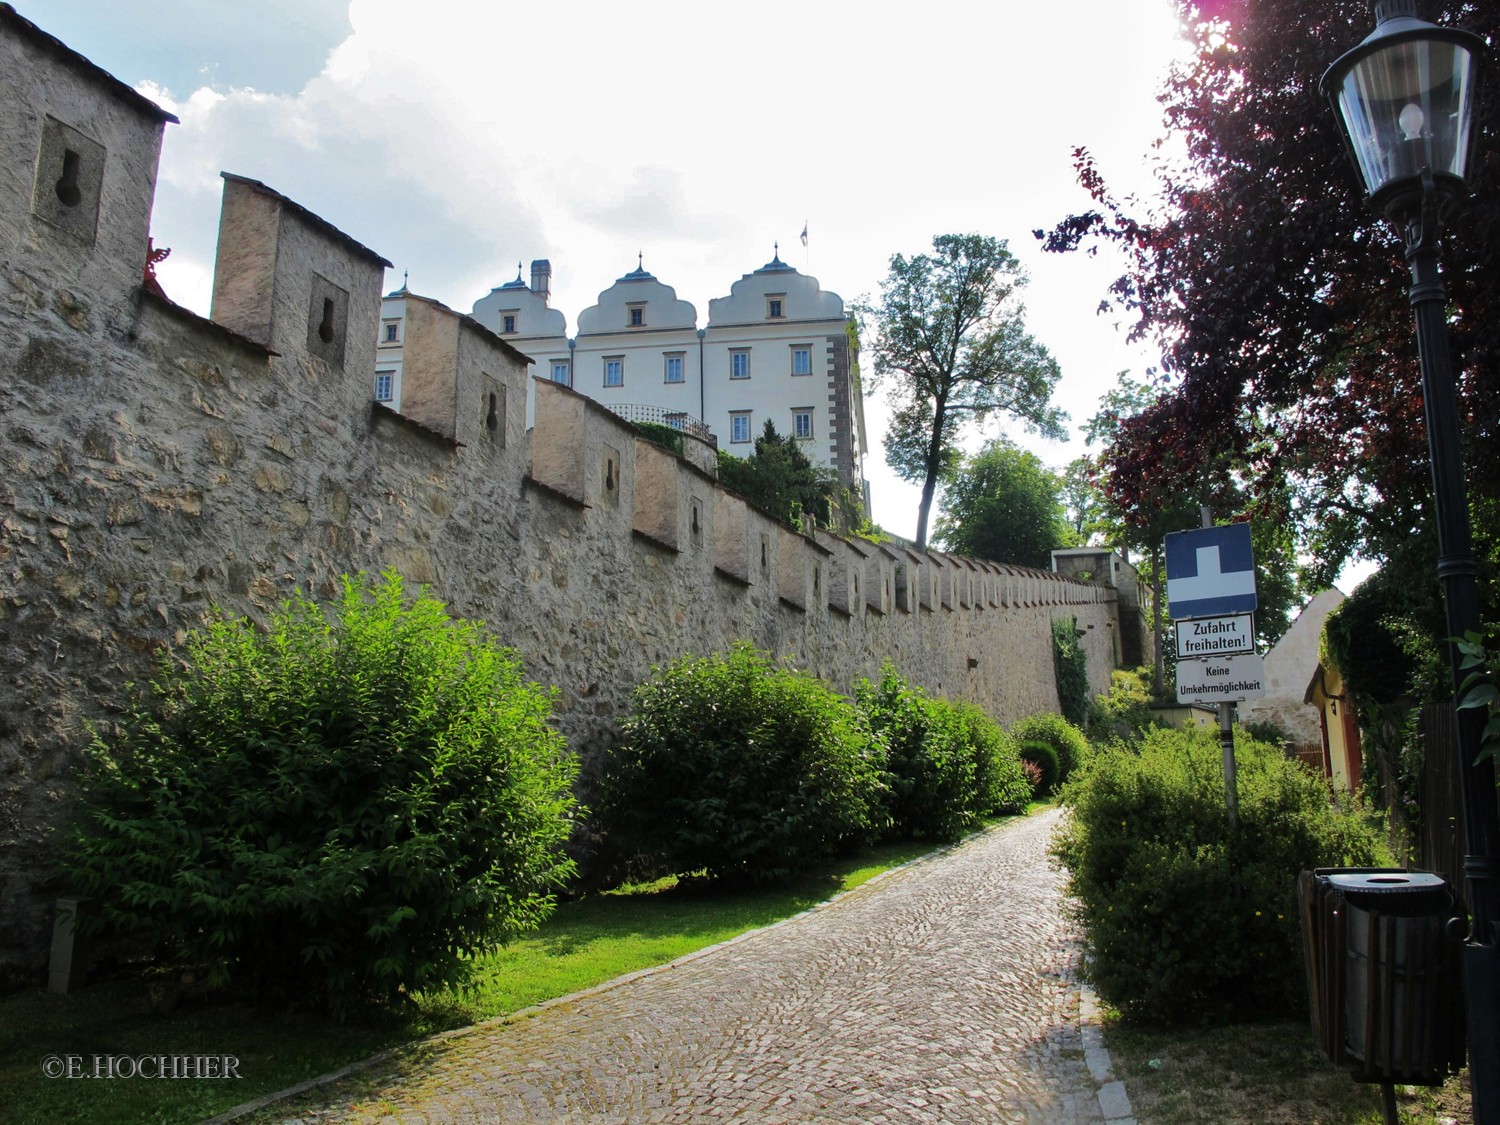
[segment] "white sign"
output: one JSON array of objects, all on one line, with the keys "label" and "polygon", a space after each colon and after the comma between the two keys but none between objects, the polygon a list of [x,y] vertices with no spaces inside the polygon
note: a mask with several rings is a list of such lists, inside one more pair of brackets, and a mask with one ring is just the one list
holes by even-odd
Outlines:
[{"label": "white sign", "polygon": [[1219,704],[1260,697],[1265,694],[1263,658],[1258,653],[1178,661],[1177,667],[1177,698],[1179,703]]},{"label": "white sign", "polygon": [[1231,616],[1180,620],[1175,623],[1176,653],[1179,660],[1195,658],[1255,653],[1253,630],[1253,614],[1240,614]]}]

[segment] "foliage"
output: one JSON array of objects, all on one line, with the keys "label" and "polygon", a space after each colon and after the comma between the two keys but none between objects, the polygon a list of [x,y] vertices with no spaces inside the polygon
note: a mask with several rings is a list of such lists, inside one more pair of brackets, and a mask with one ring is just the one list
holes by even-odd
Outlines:
[{"label": "foliage", "polygon": [[1112,529],[1109,510],[1104,497],[1096,482],[1098,467],[1096,459],[1086,455],[1074,459],[1065,466],[1059,478],[1061,499],[1072,545],[1116,545],[1111,535]]},{"label": "foliage", "polygon": [[1481,733],[1480,751],[1475,761],[1500,757],[1500,688],[1496,687],[1500,679],[1500,652],[1490,651],[1478,634],[1470,632],[1455,642],[1461,657],[1460,668],[1467,673],[1458,693],[1458,708],[1463,709],[1485,709],[1486,721]]},{"label": "foliage", "polygon": [[167,660],[147,693],[131,702],[119,724],[95,736],[69,849],[69,871],[111,931],[146,934],[186,963],[209,966],[214,982],[232,982],[260,998],[307,1001],[342,1013],[363,1001],[463,980],[473,954],[539,924],[574,867],[561,850],[572,827],[575,763],[549,724],[548,693],[524,681],[516,655],[494,646],[477,626],[448,618],[440,603],[424,594],[408,600],[398,576],[367,586],[346,578],[331,620],[301,596],[284,603],[261,633],[246,619],[221,616],[186,640],[180,667]]},{"label": "foliage", "polygon": [[1090,745],[1082,731],[1062,717],[1048,713],[1039,713],[1022,720],[1012,729],[1011,735],[1023,745],[1042,741],[1052,747],[1057,756],[1059,784],[1065,782],[1088,761],[1091,755]]},{"label": "foliage", "polygon": [[1440,651],[1429,638],[1441,634],[1444,617],[1435,579],[1415,583],[1394,567],[1372,574],[1326,617],[1321,655],[1339,671],[1348,690],[1363,706],[1370,703],[1435,702],[1443,696],[1447,678]]},{"label": "foliage", "polygon": [[1295,879],[1300,870],[1323,866],[1371,866],[1383,857],[1378,833],[1357,807],[1334,809],[1321,780],[1273,747],[1237,734],[1239,827],[1232,831],[1227,824],[1220,748],[1216,731],[1158,730],[1145,733],[1138,752],[1114,747],[1099,754],[1063,792],[1071,813],[1053,842],[1054,855],[1066,866],[1089,953],[1088,974],[1103,997],[1129,1018],[1145,1022],[1184,1025],[1250,1020],[1305,1010],[1301,964]]},{"label": "foliage", "polygon": [[807,673],[773,667],[766,655],[742,643],[723,655],[685,656],[659,670],[634,692],[632,711],[623,724],[623,741],[603,765],[601,821],[617,848],[649,870],[756,883],[782,879],[818,860],[874,838],[884,827],[884,754],[855,708]]},{"label": "foliage", "polygon": [[982,424],[991,413],[1012,415],[1046,436],[1062,438],[1065,415],[1049,403],[1060,373],[1048,350],[1026,333],[1018,294],[1027,279],[1004,241],[976,234],[935,236],[932,255],[892,256],[878,306],[863,311],[872,316],[877,332],[872,386],[883,380],[889,388],[893,414],[885,445],[888,463],[904,480],[923,483],[915,540],[919,548],[927,544],[930,512],[939,478],[956,464],[959,436],[970,423]]},{"label": "foliage", "polygon": [[1065,719],[1076,726],[1082,726],[1087,720],[1091,702],[1086,653],[1081,644],[1075,618],[1054,618],[1051,627],[1055,678],[1059,707]]},{"label": "foliage", "polygon": [[1003,438],[988,442],[980,452],[962,459],[943,481],[943,514],[936,523],[936,537],[944,550],[994,561],[1049,570],[1052,551],[1071,544],[1073,540],[1059,496],[1061,483],[1036,455]]},{"label": "foliage", "polygon": [[1094,742],[1117,740],[1129,743],[1139,738],[1144,732],[1164,725],[1152,710],[1151,669],[1143,667],[1134,669],[1117,669],[1112,672],[1109,692],[1093,701],[1085,730],[1088,738]]},{"label": "foliage", "polygon": [[645,422],[631,423],[638,434],[680,456],[684,450],[684,437],[681,430],[661,423]]},{"label": "foliage", "polygon": [[1056,788],[1059,783],[1059,764],[1057,751],[1050,743],[1039,740],[1027,740],[1020,744],[1020,755],[1023,762],[1030,763],[1036,767],[1035,792],[1040,796],[1050,795]]},{"label": "foliage", "polygon": [[987,714],[973,704],[948,702],[946,706],[954,712],[965,728],[971,753],[976,761],[976,787],[983,796],[983,805],[990,814],[998,815],[1024,812],[1034,793],[1034,787],[1025,773],[1016,741]]},{"label": "foliage", "polygon": [[977,718],[945,700],[936,699],[907,684],[888,662],[877,685],[863,680],[856,687],[856,701],[873,733],[884,742],[887,749],[889,832],[893,838],[908,837],[952,841],[979,827],[986,816],[1014,803],[1004,784],[1000,756],[1007,748],[1002,737],[982,737]]},{"label": "foliage", "polygon": [[[1327,585],[1350,554],[1387,559],[1429,523],[1429,486],[1417,360],[1401,240],[1363,200],[1318,81],[1325,67],[1372,29],[1367,0],[1178,0],[1194,55],[1172,74],[1162,95],[1168,125],[1185,155],[1159,168],[1160,195],[1152,201],[1118,200],[1088,152],[1076,150],[1078,178],[1094,199],[1094,209],[1066,218],[1045,234],[1047,250],[1062,251],[1113,243],[1127,255],[1128,267],[1112,288],[1113,303],[1134,318],[1132,335],[1159,343],[1164,361],[1156,400],[1132,416],[1109,451],[1105,487],[1123,507],[1147,511],[1151,493],[1197,491],[1206,476],[1221,482],[1239,474],[1255,499],[1283,492],[1279,508],[1313,558],[1313,586]],[[1479,111],[1481,144],[1472,200],[1451,218],[1444,246],[1452,350],[1464,405],[1463,420],[1480,541],[1494,544],[1500,485],[1500,339],[1491,328],[1500,318],[1500,274],[1491,267],[1500,251],[1500,101],[1490,99]],[[1475,0],[1435,0],[1422,14],[1440,24],[1467,28],[1494,42],[1500,35],[1500,6]]]},{"label": "foliage", "polygon": [[811,515],[820,527],[831,527],[839,488],[835,471],[812,463],[794,438],[780,435],[771,420],[767,419],[761,436],[756,439],[754,455],[745,459],[719,450],[719,478],[722,485],[767,511],[778,520],[793,528],[800,529],[803,514]]}]

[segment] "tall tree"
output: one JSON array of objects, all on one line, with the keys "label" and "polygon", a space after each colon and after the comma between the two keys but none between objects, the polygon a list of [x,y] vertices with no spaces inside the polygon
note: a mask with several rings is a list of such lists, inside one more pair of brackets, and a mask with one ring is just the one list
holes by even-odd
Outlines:
[{"label": "tall tree", "polygon": [[[1362,199],[1318,82],[1327,64],[1367,35],[1373,24],[1368,0],[1178,0],[1194,55],[1173,73],[1162,95],[1168,128],[1183,142],[1184,159],[1161,168],[1161,196],[1145,203],[1116,200],[1086,150],[1076,152],[1080,182],[1092,193],[1096,209],[1065,219],[1044,236],[1048,250],[1065,251],[1112,241],[1126,250],[1130,268],[1112,287],[1112,300],[1134,316],[1133,334],[1162,347],[1161,396],[1123,425],[1107,458],[1102,483],[1126,508],[1149,509],[1152,493],[1217,477],[1221,484],[1241,479],[1259,496],[1283,495],[1320,581],[1328,581],[1349,555],[1389,559],[1422,532],[1429,488],[1420,389],[1401,240]],[[1479,539],[1495,543],[1500,489],[1500,277],[1500,99],[1488,99],[1474,198],[1450,220],[1444,255]],[[1500,7],[1491,0],[1431,0],[1423,15],[1500,40]]]},{"label": "tall tree", "polygon": [[943,513],[937,521],[936,535],[945,550],[990,560],[1040,568],[1050,568],[1051,552],[1073,542],[1060,498],[1061,480],[1033,454],[1004,439],[989,441],[979,453],[963,459],[943,482]]},{"label": "tall tree", "polygon": [[916,538],[918,547],[926,545],[930,512],[938,482],[958,462],[958,439],[965,427],[998,412],[1021,420],[1027,428],[1061,440],[1066,416],[1049,402],[1060,373],[1048,350],[1024,331],[1024,312],[1017,295],[1027,279],[1004,241],[976,234],[950,234],[933,238],[933,253],[914,256],[892,255],[878,305],[868,310],[876,330],[873,385],[885,382],[895,412],[884,444],[888,462],[901,478],[922,484]]}]

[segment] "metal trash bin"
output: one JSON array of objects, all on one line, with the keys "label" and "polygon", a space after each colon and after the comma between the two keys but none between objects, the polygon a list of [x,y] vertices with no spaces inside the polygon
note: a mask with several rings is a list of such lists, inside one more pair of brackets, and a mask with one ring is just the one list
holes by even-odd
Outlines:
[{"label": "metal trash bin", "polygon": [[1465,1062],[1464,1018],[1460,976],[1461,936],[1450,921],[1462,916],[1449,883],[1437,874],[1396,869],[1350,868],[1303,871],[1299,878],[1299,900],[1313,1029],[1319,1046],[1335,1064],[1348,1068],[1357,1081],[1438,1086]]}]

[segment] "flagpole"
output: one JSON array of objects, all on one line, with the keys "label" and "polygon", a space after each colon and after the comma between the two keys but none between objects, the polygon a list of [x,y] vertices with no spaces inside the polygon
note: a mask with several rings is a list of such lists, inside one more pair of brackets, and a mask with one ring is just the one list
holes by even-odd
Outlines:
[{"label": "flagpole", "polygon": [[804,249],[804,273],[810,274],[810,255],[808,231],[808,221],[805,219],[803,230],[801,234],[801,239]]}]

